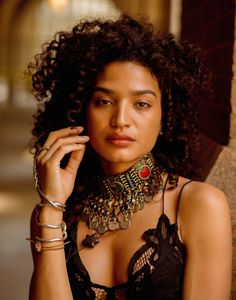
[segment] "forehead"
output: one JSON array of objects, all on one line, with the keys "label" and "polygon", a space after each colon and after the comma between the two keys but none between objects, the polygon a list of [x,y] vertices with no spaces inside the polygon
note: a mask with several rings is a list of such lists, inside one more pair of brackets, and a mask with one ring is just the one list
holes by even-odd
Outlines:
[{"label": "forehead", "polygon": [[118,62],[113,62],[105,66],[102,72],[98,76],[96,81],[96,85],[105,84],[121,84],[125,86],[129,85],[135,88],[135,86],[147,87],[147,86],[155,88],[159,87],[158,84],[157,78],[152,74],[148,68],[142,65],[135,62],[124,62],[116,61]]}]

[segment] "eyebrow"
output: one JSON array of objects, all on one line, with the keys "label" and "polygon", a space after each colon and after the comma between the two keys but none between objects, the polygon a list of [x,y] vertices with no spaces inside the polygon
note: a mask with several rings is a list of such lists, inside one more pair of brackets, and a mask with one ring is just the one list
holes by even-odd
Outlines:
[{"label": "eyebrow", "polygon": [[[149,94],[154,95],[152,96],[157,97],[156,92],[155,94],[152,90],[148,89],[144,89],[146,90],[136,90],[132,91],[131,95],[137,96]],[[93,92],[97,92],[98,91],[106,93],[112,95],[114,95],[114,91],[113,90],[98,86],[96,86],[93,91]]]}]

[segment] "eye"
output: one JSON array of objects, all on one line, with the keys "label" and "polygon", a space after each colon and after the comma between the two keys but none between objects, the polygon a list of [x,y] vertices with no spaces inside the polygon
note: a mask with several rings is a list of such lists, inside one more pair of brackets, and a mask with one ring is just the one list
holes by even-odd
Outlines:
[{"label": "eye", "polygon": [[107,99],[99,99],[95,101],[96,105],[98,106],[102,105],[103,106],[111,105],[112,103],[112,101]]},{"label": "eye", "polygon": [[140,109],[150,108],[148,107],[152,106],[148,103],[144,101],[140,101],[136,103],[136,107]]}]

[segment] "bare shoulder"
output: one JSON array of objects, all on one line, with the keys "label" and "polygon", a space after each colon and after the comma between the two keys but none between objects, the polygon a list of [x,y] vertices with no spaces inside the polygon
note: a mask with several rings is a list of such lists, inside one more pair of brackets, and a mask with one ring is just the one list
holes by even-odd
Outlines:
[{"label": "bare shoulder", "polygon": [[225,195],[223,191],[216,187],[210,184],[204,182],[194,181],[190,181],[184,188],[181,201],[181,205],[185,211],[193,211],[195,208],[197,211],[202,213],[214,210],[215,211],[222,211],[222,209],[228,210],[228,202]]},{"label": "bare shoulder", "polygon": [[[186,252],[186,258],[184,287],[183,291],[184,295],[183,299],[229,299],[232,264],[232,237],[230,215],[227,200],[223,192],[219,189],[209,184],[200,182],[193,181],[184,186],[181,198],[178,223],[180,236],[185,246]],[[180,187],[186,182],[186,179],[181,178]]]},{"label": "bare shoulder", "polygon": [[223,228],[227,227],[228,229],[230,225],[230,216],[228,202],[225,195],[221,190],[214,186],[210,184],[202,182],[192,181],[185,186],[181,198],[181,202],[179,212],[179,223],[182,229],[183,239],[187,240],[194,234],[200,233],[201,231],[207,232],[207,229],[211,230],[219,228],[219,227]]}]

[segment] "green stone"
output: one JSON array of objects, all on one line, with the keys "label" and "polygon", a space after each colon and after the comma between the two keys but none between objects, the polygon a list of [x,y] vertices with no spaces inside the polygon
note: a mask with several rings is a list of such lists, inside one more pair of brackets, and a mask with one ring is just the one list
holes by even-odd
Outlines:
[{"label": "green stone", "polygon": [[111,187],[111,189],[114,194],[118,194],[122,192],[124,189],[123,185],[121,184],[123,183],[121,183],[117,181],[117,182],[114,183]]}]

